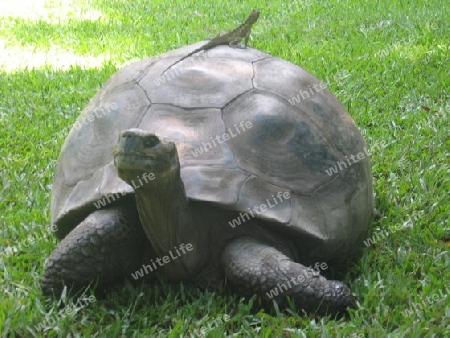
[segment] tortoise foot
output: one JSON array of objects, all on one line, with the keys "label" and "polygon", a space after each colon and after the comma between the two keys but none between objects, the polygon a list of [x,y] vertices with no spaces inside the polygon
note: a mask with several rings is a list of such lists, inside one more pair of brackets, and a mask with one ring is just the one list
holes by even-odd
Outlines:
[{"label": "tortoise foot", "polygon": [[272,246],[250,238],[241,238],[229,243],[222,254],[221,261],[227,278],[236,289],[243,291],[244,295],[259,294],[265,303],[271,303],[274,299],[282,308],[287,306],[287,297],[292,299],[296,308],[301,309],[308,313],[316,313],[321,315],[340,316],[347,313],[347,309],[355,307],[355,301],[349,288],[340,281],[328,280],[317,271],[295,262],[290,258]]},{"label": "tortoise foot", "polygon": [[44,274],[40,284],[44,294],[59,296],[65,285],[71,290],[71,294],[77,292],[91,284],[99,286],[111,285],[121,281],[132,273],[141,262],[143,248],[146,237],[139,223],[136,210],[129,207],[114,207],[93,212],[60,242],[46,262]]}]

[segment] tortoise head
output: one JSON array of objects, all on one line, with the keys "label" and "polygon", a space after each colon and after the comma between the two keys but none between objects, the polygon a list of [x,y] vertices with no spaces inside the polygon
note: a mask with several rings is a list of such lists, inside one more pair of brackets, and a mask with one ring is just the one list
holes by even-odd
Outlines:
[{"label": "tortoise head", "polygon": [[122,131],[119,136],[118,143],[114,150],[114,163],[118,172],[119,177],[134,187],[138,179],[145,180],[147,184],[155,181],[159,183],[163,180],[169,180],[179,178],[180,172],[180,168],[177,150],[174,143],[160,138],[154,134],[143,130],[134,128]]}]

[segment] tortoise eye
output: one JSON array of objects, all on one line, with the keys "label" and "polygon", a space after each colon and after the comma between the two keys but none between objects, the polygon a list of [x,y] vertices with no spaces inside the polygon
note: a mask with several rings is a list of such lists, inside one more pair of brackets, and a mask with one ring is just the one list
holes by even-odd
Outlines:
[{"label": "tortoise eye", "polygon": [[153,136],[148,136],[144,141],[144,147],[149,148],[151,148],[155,146],[159,143],[159,139],[157,137]]}]

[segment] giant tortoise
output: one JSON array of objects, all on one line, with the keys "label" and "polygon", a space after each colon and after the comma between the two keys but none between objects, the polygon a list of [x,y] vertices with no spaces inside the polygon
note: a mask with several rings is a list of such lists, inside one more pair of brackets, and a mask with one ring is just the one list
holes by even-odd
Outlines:
[{"label": "giant tortoise", "polygon": [[260,295],[262,300],[285,304],[288,296],[298,309],[317,313],[339,314],[355,304],[350,288],[340,281],[329,280],[308,265],[338,266],[355,255],[365,238],[373,209],[373,190],[369,156],[358,156],[358,161],[348,161],[366,149],[363,137],[347,111],[322,83],[301,67],[251,48],[217,47],[184,60],[165,72],[178,59],[200,46],[202,42],[128,65],[114,74],[86,107],[70,132],[61,151],[53,183],[51,223],[56,237],[62,240],[46,262],[42,285],[45,294],[59,294],[65,285],[77,291],[95,281],[98,288],[159,273],[169,282],[195,283],[213,289],[223,281],[240,295]]}]

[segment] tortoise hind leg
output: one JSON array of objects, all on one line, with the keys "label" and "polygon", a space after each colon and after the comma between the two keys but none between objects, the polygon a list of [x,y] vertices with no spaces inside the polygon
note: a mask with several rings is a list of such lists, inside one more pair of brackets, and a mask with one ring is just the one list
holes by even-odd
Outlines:
[{"label": "tortoise hind leg", "polygon": [[59,243],[45,264],[45,269],[41,284],[44,295],[59,295],[65,284],[74,294],[92,282],[97,282],[99,286],[108,286],[122,281],[132,273],[141,264],[144,247],[147,242],[146,236],[139,222],[136,206],[118,206],[95,211],[88,216]]},{"label": "tortoise hind leg", "polygon": [[221,257],[221,261],[226,277],[237,290],[243,291],[243,295],[259,294],[265,303],[271,303],[272,299],[282,306],[287,306],[287,295],[292,299],[296,308],[303,309],[309,313],[316,312],[320,314],[341,315],[345,314],[347,308],[354,307],[354,301],[350,289],[341,282],[327,279],[312,269],[295,262],[290,258],[274,247],[249,237],[243,237],[233,241],[226,246]]}]

